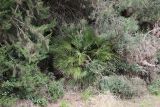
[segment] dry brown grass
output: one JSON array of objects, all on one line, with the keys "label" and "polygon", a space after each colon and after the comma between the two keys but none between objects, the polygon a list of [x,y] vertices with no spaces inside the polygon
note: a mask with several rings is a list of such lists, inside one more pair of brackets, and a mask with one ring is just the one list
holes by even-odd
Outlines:
[{"label": "dry brown grass", "polygon": [[[63,99],[60,100],[55,103],[51,104],[50,104],[46,107],[64,107],[62,106],[61,106],[63,101],[65,101],[66,105],[65,107],[160,107],[160,97],[153,96],[149,95],[146,95],[140,98],[136,98],[129,100],[122,100],[114,96],[110,93],[102,94],[94,95],[91,97],[86,101],[84,101],[81,97],[81,93],[70,92],[66,94]],[[15,106],[18,107],[38,107],[36,106],[32,106],[34,105],[29,102],[27,102],[21,101],[23,102],[19,102],[19,104]]]},{"label": "dry brown grass", "polygon": [[[71,95],[67,95],[64,99],[65,100],[69,103],[70,106],[68,107],[118,107],[116,106],[121,107],[160,107],[160,97],[158,97],[147,95],[142,98],[137,98],[130,100],[121,100],[114,96],[110,93],[95,95],[91,97],[88,101],[84,101],[80,98],[79,94],[72,93]],[[57,104],[59,103],[55,104],[52,104],[47,107],[59,107],[61,106]]]}]

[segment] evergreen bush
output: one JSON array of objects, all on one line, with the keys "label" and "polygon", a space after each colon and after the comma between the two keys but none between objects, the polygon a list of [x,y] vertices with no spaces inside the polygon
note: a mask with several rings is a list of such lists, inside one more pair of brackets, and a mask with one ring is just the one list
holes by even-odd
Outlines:
[{"label": "evergreen bush", "polygon": [[103,91],[109,91],[114,94],[121,97],[122,98],[131,98],[135,93],[130,82],[125,78],[123,77],[113,76],[109,76],[111,77],[104,77],[100,82],[100,89]]},{"label": "evergreen bush", "polygon": [[[57,82],[53,79],[51,79],[46,75],[40,72],[37,66],[37,63],[35,62],[29,63],[29,61],[26,61],[25,58],[24,54],[23,54],[16,50],[13,51],[13,49],[17,49],[13,47],[15,46],[9,46],[5,48],[1,48],[2,52],[1,50],[0,61],[2,62],[0,68],[1,66],[1,73],[0,78],[1,76],[0,85],[0,97],[4,99],[0,99],[3,100],[5,100],[14,98],[21,99],[25,99],[33,101],[33,103],[43,105],[47,104],[48,100],[49,101],[57,100],[59,97],[63,96],[63,89],[60,82]],[[2,106],[3,102],[1,101],[0,101]]]},{"label": "evergreen bush", "polygon": [[15,1],[11,0],[2,0],[0,8],[0,20],[2,20],[0,23],[0,31],[2,31],[0,35],[1,40],[0,43],[0,62],[1,60],[0,67],[0,98],[1,96],[0,106],[12,106],[4,102],[17,102],[14,99],[20,100],[18,99],[30,100],[34,103],[44,106],[49,102],[56,100],[62,96],[63,96],[63,87],[61,83],[54,80],[53,76],[51,80],[48,75],[41,73],[38,67],[37,63],[41,60],[46,57],[49,49],[49,35],[45,35],[45,31],[51,31],[49,30],[55,26],[54,20],[48,20],[49,23],[41,23],[44,19],[48,18],[48,7],[44,7],[43,2],[40,0],[36,1],[32,0]]}]

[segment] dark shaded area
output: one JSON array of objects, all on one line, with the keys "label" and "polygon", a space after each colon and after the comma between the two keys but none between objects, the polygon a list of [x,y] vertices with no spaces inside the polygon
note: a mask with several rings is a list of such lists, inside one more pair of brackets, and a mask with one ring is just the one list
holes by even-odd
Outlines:
[{"label": "dark shaded area", "polygon": [[153,29],[154,27],[154,26],[153,22],[145,21],[141,21],[143,22],[139,22],[138,26],[139,24],[139,30],[143,32],[146,32]]},{"label": "dark shaded area", "polygon": [[50,7],[50,12],[52,16],[56,18],[58,23],[65,22],[69,23],[72,22],[77,22],[81,19],[84,18],[82,19],[87,19],[91,12],[92,12],[93,8],[91,5],[90,1],[88,0],[43,0],[45,4],[46,5]]},{"label": "dark shaded area", "polygon": [[128,8],[121,11],[120,15],[127,18],[131,17],[134,13],[135,11],[132,7],[128,7]]},{"label": "dark shaded area", "polygon": [[58,80],[64,77],[63,72],[55,68],[53,62],[54,60],[53,55],[49,54],[48,57],[40,61],[39,60],[38,66],[42,72],[48,74],[49,73],[53,73],[56,80]]}]

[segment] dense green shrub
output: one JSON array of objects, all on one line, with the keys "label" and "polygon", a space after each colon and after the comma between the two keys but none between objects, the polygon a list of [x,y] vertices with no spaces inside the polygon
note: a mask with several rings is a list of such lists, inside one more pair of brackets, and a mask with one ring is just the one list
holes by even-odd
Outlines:
[{"label": "dense green shrub", "polygon": [[86,64],[91,63],[93,62],[91,61],[98,60],[104,62],[105,62],[113,58],[114,56],[111,47],[107,41],[103,38],[99,37],[95,35],[93,30],[91,27],[84,25],[86,24],[81,24],[76,26],[72,25],[66,27],[68,28],[63,30],[65,35],[60,37],[54,38],[53,43],[52,45],[51,43],[51,53],[54,54],[55,59],[54,57],[56,67],[60,69],[65,72],[66,77],[70,76],[74,78],[75,79],[81,79],[87,75],[88,75],[89,72],[85,70],[85,68]]},{"label": "dense green shrub", "polygon": [[158,79],[154,81],[148,86],[149,91],[153,94],[156,95],[160,95],[160,79]]},{"label": "dense green shrub", "polygon": [[[54,80],[55,77],[49,78],[49,76],[42,73],[38,68],[37,63],[41,60],[47,57],[47,55],[49,48],[48,43],[49,45],[49,34],[45,35],[45,32],[50,31],[55,25],[54,20],[50,19],[44,22],[49,16],[48,11],[48,7],[44,7],[43,2],[40,0],[37,1],[31,0],[16,1],[10,0],[2,0],[0,4],[0,32],[1,30],[0,37],[0,61],[3,63],[0,63],[0,106],[7,106],[11,102],[15,102],[16,100],[13,101],[12,99],[18,99],[30,100],[34,103],[44,106],[50,101],[56,100],[62,96],[63,96],[63,87],[61,83]],[[8,104],[4,102],[9,102]]]},{"label": "dense green shrub", "polygon": [[[48,7],[44,7],[43,4],[44,3],[40,0],[36,1],[36,2],[33,0],[13,1],[14,0],[2,0],[1,4],[0,5],[2,5],[0,11],[0,31],[1,31],[0,35],[1,41],[0,39],[0,44],[11,43],[13,43],[19,41],[19,42],[23,41],[23,42],[27,39],[32,40],[30,41],[35,42],[34,38],[35,39],[38,39],[41,37],[41,40],[43,36],[41,36],[40,35],[44,33],[46,30],[50,30],[45,27],[49,24],[47,23],[51,24],[52,18],[48,19],[48,21],[47,19],[49,16],[48,11]],[[53,27],[55,26],[50,26],[50,28]],[[44,24],[44,20],[47,20],[45,22]],[[36,38],[35,35],[39,37]],[[34,25],[34,29],[33,27]],[[45,28],[45,31],[44,30]]]},{"label": "dense green shrub", "polygon": [[[59,82],[54,81],[54,79],[51,79],[46,75],[40,72],[37,66],[37,60],[28,61],[27,57],[25,57],[24,52],[18,51],[22,49],[18,48],[14,48],[14,46],[9,46],[5,48],[0,48],[1,49],[0,58],[1,63],[2,61],[0,68],[1,69],[0,74],[1,79],[0,82],[0,97],[4,99],[0,99],[3,100],[7,100],[6,101],[12,98],[23,99],[27,99],[33,101],[33,103],[43,105],[47,104],[48,100],[49,101],[57,100],[59,97],[63,96],[63,86],[60,85],[63,85]],[[1,101],[0,101],[2,105],[4,103]]]},{"label": "dense green shrub", "polygon": [[111,77],[104,77],[100,82],[100,89],[103,91],[109,91],[114,94],[121,97],[122,98],[131,98],[135,93],[131,86],[131,85],[127,79],[123,77],[113,76],[109,76]]},{"label": "dense green shrub", "polygon": [[0,99],[0,106],[3,107],[10,107],[14,105],[15,105],[15,103],[17,99],[17,98],[10,97],[6,96],[1,96]]},{"label": "dense green shrub", "polygon": [[10,20],[12,16],[12,7],[15,3],[15,1],[11,0],[1,0],[0,9],[0,26],[1,26],[0,30],[5,30],[10,28],[11,26],[11,20]]}]

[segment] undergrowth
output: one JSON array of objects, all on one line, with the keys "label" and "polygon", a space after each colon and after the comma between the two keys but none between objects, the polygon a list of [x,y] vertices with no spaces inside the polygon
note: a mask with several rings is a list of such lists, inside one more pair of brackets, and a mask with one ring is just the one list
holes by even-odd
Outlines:
[{"label": "undergrowth", "polygon": [[160,80],[158,79],[154,81],[149,85],[149,87],[148,88],[150,92],[154,95],[158,95],[159,97],[160,93]]},{"label": "undergrowth", "polygon": [[[91,86],[101,91],[109,91],[122,98],[130,98],[138,94],[136,91],[140,91],[138,82],[145,81],[142,85],[147,85],[148,89],[152,94],[159,95],[160,93],[159,79],[158,78],[160,57],[159,52],[160,48],[159,33],[159,11],[160,4],[159,0],[100,0],[96,1],[76,0],[54,0],[1,0],[0,7],[0,87],[0,106],[9,107],[18,100],[30,100],[35,104],[45,106],[49,103],[55,101],[64,95],[64,89],[66,86],[62,83],[72,81],[80,89],[86,89]],[[87,90],[83,93],[86,100],[91,92]],[[65,100],[60,106],[68,106]],[[133,78],[139,78],[135,84]],[[58,77],[57,73],[63,76]],[[40,62],[45,64],[39,64]]]},{"label": "undergrowth", "polygon": [[51,52],[54,56],[55,63],[53,64],[58,68],[62,70],[65,73],[66,77],[70,78],[70,77],[76,80],[86,78],[86,76],[90,76],[91,78],[94,74],[96,75],[97,74],[98,76],[98,72],[102,72],[99,70],[97,70],[97,72],[87,69],[86,68],[95,62],[98,61],[101,63],[106,62],[110,60],[115,56],[113,52],[111,47],[112,47],[109,43],[109,41],[107,41],[103,38],[96,36],[92,28],[85,25],[85,23],[82,23],[76,27],[73,25],[67,26],[64,30],[64,34],[68,34],[66,35],[55,38],[53,38],[53,44],[51,44],[51,48],[50,50]]}]

